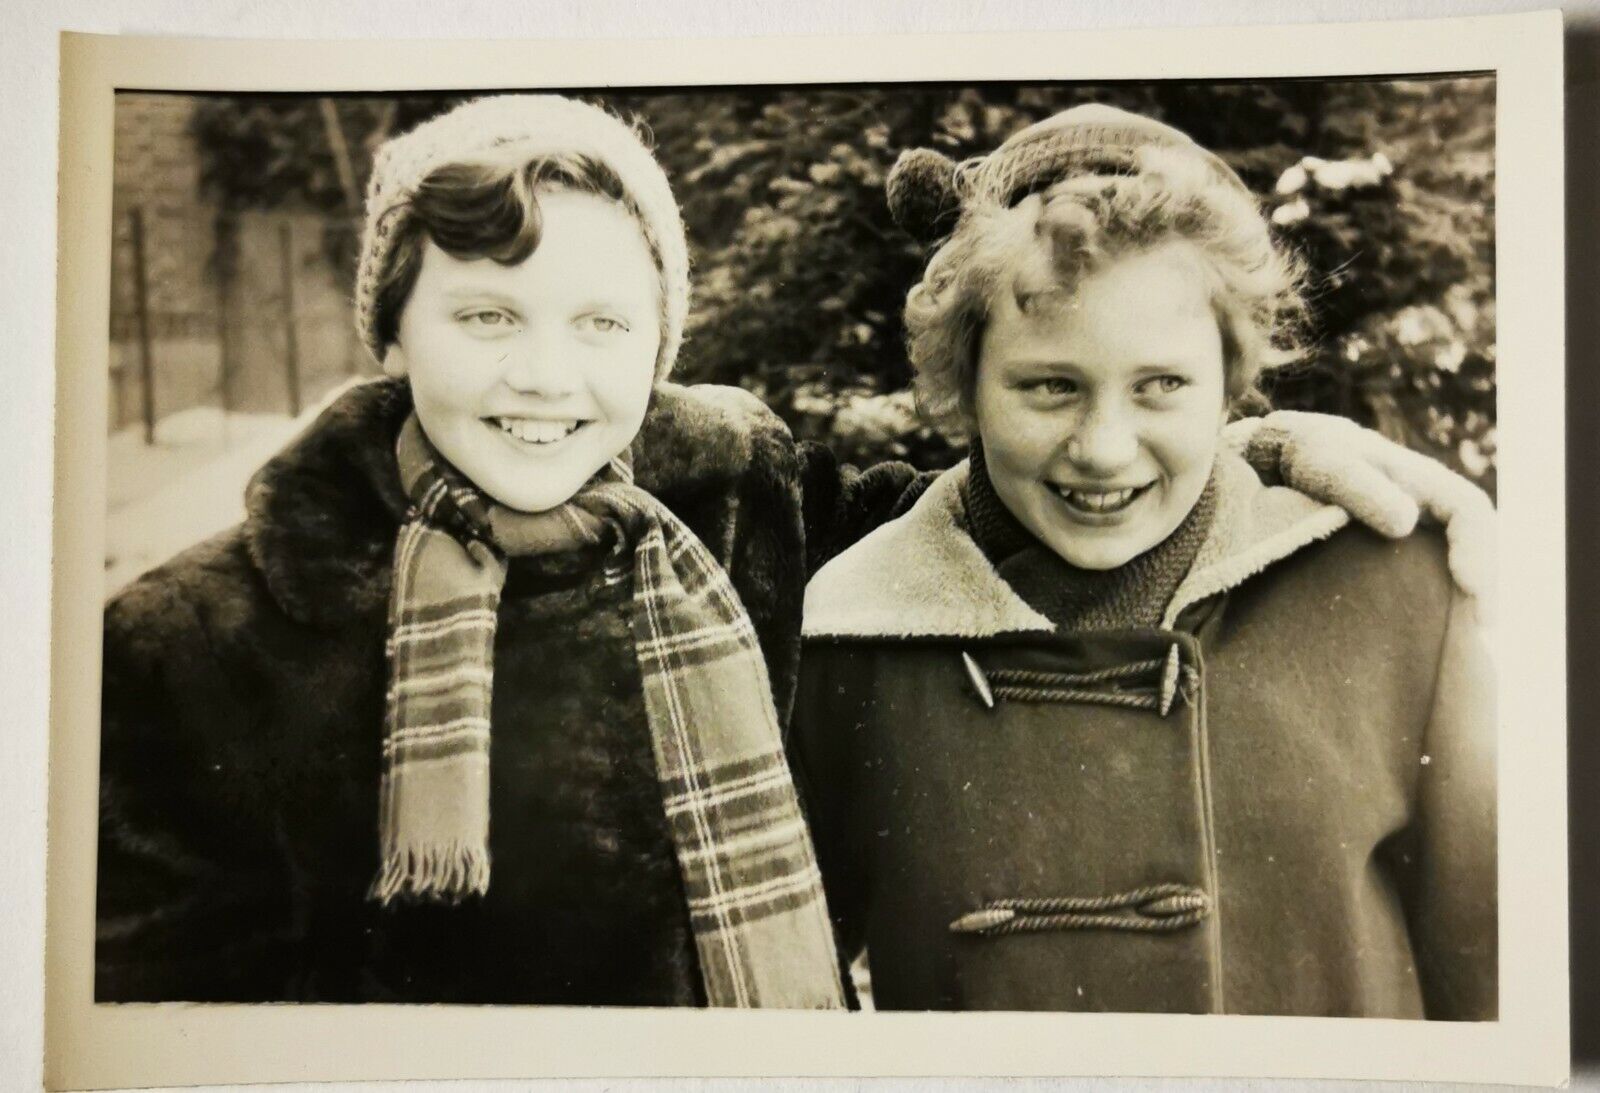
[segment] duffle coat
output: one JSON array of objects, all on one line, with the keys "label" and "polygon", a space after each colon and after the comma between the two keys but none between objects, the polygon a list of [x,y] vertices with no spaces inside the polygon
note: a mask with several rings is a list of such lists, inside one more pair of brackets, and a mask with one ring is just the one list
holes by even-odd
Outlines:
[{"label": "duffle coat", "polygon": [[1216,469],[1217,509],[1205,541],[1158,628],[1062,633],[1007,586],[966,530],[961,465],[936,481],[905,517],[880,528],[822,568],[807,590],[802,675],[790,748],[805,783],[832,912],[849,952],[864,944],[878,1008],[1208,1012],[1491,1019],[1496,1011],[1496,892],[1492,681],[1473,604],[1451,583],[1442,536],[1430,532],[1391,542],[1289,488],[1263,486],[1238,457],[1223,454]]},{"label": "duffle coat", "polygon": [[[606,580],[599,558],[582,552],[512,559],[501,604],[494,657],[490,892],[456,906],[380,906],[366,896],[377,869],[388,602],[396,534],[408,507],[396,467],[395,438],[412,405],[408,386],[385,379],[349,390],[251,481],[245,522],[155,568],[114,597],[105,612],[95,997],[100,1001],[357,1001],[664,1005],[702,1002],[695,949],[660,795],[632,637],[630,587]],[[903,463],[858,474],[818,447],[797,446],[781,421],[752,395],[734,388],[663,386],[657,390],[633,451],[636,480],[680,516],[727,570],[760,640],[780,717],[787,717],[797,676],[801,603],[808,566],[887,518],[920,479]]]}]

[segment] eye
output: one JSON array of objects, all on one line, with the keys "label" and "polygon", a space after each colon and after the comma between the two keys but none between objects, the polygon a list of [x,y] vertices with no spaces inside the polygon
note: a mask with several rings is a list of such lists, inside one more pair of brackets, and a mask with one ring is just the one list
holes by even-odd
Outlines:
[{"label": "eye", "polygon": [[1188,380],[1181,376],[1170,374],[1165,374],[1143,381],[1139,386],[1140,393],[1155,395],[1166,395],[1175,393],[1188,385]]},{"label": "eye", "polygon": [[626,322],[614,316],[603,314],[590,314],[580,319],[580,324],[584,329],[597,334],[606,335],[626,332],[630,329]]},{"label": "eye", "polygon": [[1024,385],[1025,389],[1033,393],[1053,397],[1067,397],[1078,393],[1079,387],[1077,382],[1069,378],[1056,376],[1029,381]]},{"label": "eye", "polygon": [[516,325],[514,317],[501,309],[489,308],[483,308],[465,311],[457,314],[456,321],[475,333],[496,333],[508,330]]}]

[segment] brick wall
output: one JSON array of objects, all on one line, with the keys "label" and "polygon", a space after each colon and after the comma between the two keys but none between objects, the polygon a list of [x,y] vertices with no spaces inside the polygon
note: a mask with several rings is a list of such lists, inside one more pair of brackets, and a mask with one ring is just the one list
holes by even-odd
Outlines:
[{"label": "brick wall", "polygon": [[[239,217],[239,271],[225,283],[214,264],[218,206],[200,193],[201,154],[190,128],[197,100],[193,96],[122,92],[115,102],[110,340],[111,382],[109,424],[113,430],[141,420],[143,386],[137,316],[131,212],[138,209],[142,220],[156,420],[198,404],[222,405],[246,411],[286,411],[289,407],[285,334],[283,226],[289,224],[302,402],[308,403],[365,362],[350,332],[348,293],[320,245],[326,216],[303,210],[257,210]],[[223,390],[223,354],[229,361],[227,391]]]},{"label": "brick wall", "polygon": [[207,272],[213,248],[215,205],[200,196],[200,157],[188,129],[196,101],[188,96],[121,93],[116,100],[113,187],[114,251],[112,330],[114,339],[133,337],[133,288],[129,212],[136,207],[143,211],[150,309],[160,319],[155,334],[205,331],[213,318],[213,309],[206,297],[214,293],[214,281]]}]

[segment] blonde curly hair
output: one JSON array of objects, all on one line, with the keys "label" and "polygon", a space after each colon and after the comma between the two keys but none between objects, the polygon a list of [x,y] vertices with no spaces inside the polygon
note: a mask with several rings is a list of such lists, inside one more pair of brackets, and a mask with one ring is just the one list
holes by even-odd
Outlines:
[{"label": "blonde curly hair", "polygon": [[1115,257],[1175,241],[1192,243],[1208,282],[1224,348],[1225,388],[1233,409],[1262,402],[1256,386],[1261,371],[1299,356],[1298,333],[1305,312],[1299,263],[1274,243],[1256,201],[1242,187],[1228,182],[1188,149],[1152,145],[1134,151],[1129,172],[1073,175],[1009,205],[1003,189],[983,188],[966,196],[958,226],[930,260],[922,280],[909,291],[905,308],[908,348],[919,410],[932,425],[958,438],[973,433],[972,400],[982,336],[993,303],[1008,291],[1023,311],[1039,300],[1058,296]]}]

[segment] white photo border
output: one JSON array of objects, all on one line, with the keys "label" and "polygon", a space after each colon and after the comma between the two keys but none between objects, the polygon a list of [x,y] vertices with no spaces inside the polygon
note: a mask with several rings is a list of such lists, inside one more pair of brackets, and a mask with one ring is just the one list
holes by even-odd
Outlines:
[{"label": "white photo border", "polygon": [[[231,41],[63,35],[62,46],[52,693],[46,972],[46,1085],[54,1089],[278,1081],[559,1076],[934,1075],[1276,1076],[1561,1084],[1568,1076],[1563,224],[1561,15],[1544,12],[1419,22],[1021,34],[766,38],[688,41]],[[115,91],[398,91],[859,83],[1395,76],[1486,70],[1497,75],[1497,271],[1500,558],[1499,659],[1500,1021],[1485,1024],[1278,1017],[1073,1014],[828,1014],[539,1007],[127,1005],[92,1004],[95,841],[105,482],[113,96]]]}]

